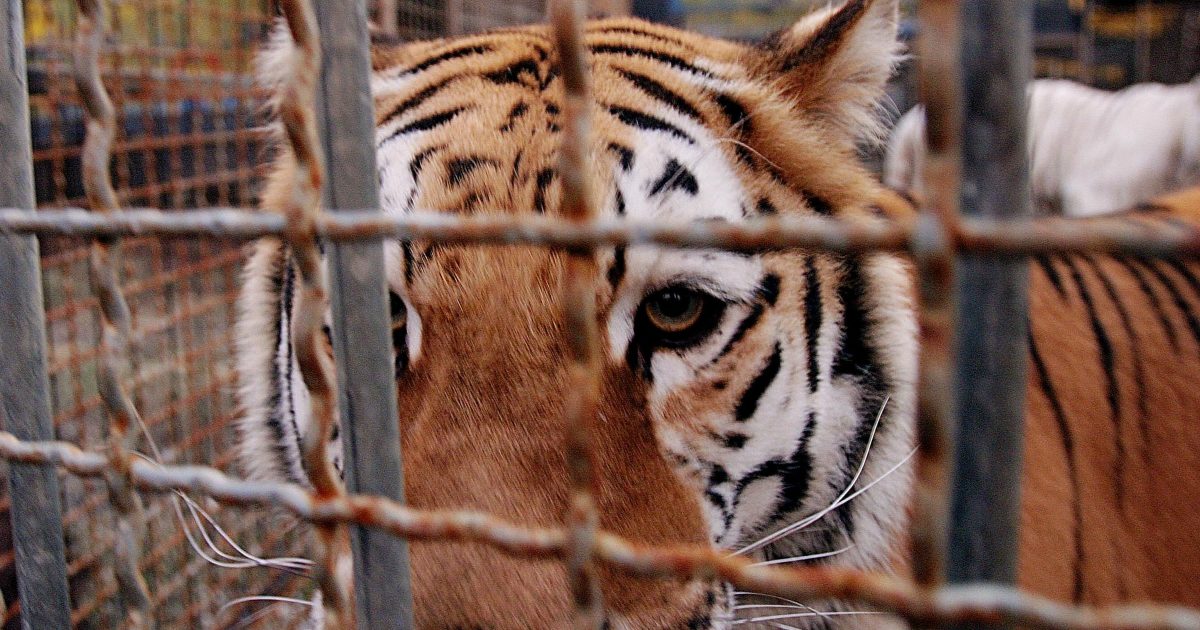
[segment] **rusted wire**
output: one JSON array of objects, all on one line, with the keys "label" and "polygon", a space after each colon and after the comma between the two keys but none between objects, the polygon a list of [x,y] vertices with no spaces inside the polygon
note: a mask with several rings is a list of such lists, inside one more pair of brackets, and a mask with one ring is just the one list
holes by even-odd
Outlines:
[{"label": "rusted wire", "polygon": [[920,88],[927,114],[927,144],[929,148],[925,169],[927,205],[921,209],[912,236],[912,253],[917,268],[920,344],[916,424],[917,452],[910,533],[912,570],[915,583],[925,588],[940,586],[945,578],[945,559],[949,512],[949,479],[952,449],[951,427],[954,420],[953,354],[955,327],[954,273],[955,253],[951,235],[958,233],[962,111],[959,74],[960,24],[960,0],[927,0],[919,4],[919,17],[923,28],[918,42]]},{"label": "rusted wire", "polygon": [[[562,287],[571,360],[565,408],[566,458],[571,486],[571,498],[566,521],[569,531],[566,561],[574,608],[573,627],[577,630],[600,630],[604,621],[603,606],[593,558],[599,519],[594,496],[595,484],[591,437],[600,387],[600,371],[595,299],[596,265],[592,248],[568,249],[567,268]],[[579,0],[550,0],[549,12],[563,91],[563,130],[558,167],[561,183],[560,213],[568,221],[583,223],[596,217],[593,188],[584,158],[590,135],[590,82],[583,44],[582,25],[584,10]]]},{"label": "rusted wire", "polygon": [[[402,216],[383,216],[370,210],[332,214],[325,213],[315,219],[314,230],[320,238],[343,241],[385,238],[499,245],[524,244],[571,248],[623,245],[657,245],[669,247],[757,251],[796,248],[852,253],[871,251],[909,252],[924,242],[915,238],[916,224],[810,217],[782,216],[750,219],[737,223],[658,221],[600,217],[584,223],[539,215],[488,215],[459,216],[424,211]],[[1085,253],[1158,257],[1200,257],[1200,227],[1183,224],[1104,217],[1085,221],[1057,218],[1007,220],[961,217],[955,234],[946,235],[954,251],[999,256],[1022,256],[1043,253]],[[225,208],[171,213],[145,209],[127,210],[98,217],[82,209],[32,211],[0,208],[0,232],[80,237],[157,236],[170,238],[199,237],[241,240],[284,235],[288,222],[282,215]]]},{"label": "rusted wire", "polygon": [[[914,622],[994,624],[1007,623],[1050,630],[1200,630],[1200,611],[1178,607],[1146,605],[1097,608],[1061,604],[1008,587],[985,585],[949,587],[927,590],[898,577],[824,565],[784,568],[777,566],[755,566],[753,560],[704,547],[648,548],[603,531],[596,534],[593,551],[595,559],[629,574],[647,577],[718,577],[738,588],[797,600],[834,598],[863,603]],[[253,482],[232,478],[214,468],[202,466],[166,466],[135,459],[128,475],[135,487],[156,492],[183,490],[209,496],[226,504],[281,507],[299,517],[319,524],[354,523],[410,538],[482,543],[523,558],[566,558],[571,546],[569,530],[524,528],[476,511],[420,511],[377,496],[357,495],[322,496],[295,484]],[[103,477],[111,470],[111,462],[101,453],[84,451],[67,442],[25,442],[0,430],[0,459],[35,464],[53,464],[82,477]]]},{"label": "rusted wire", "polygon": [[[145,519],[140,498],[131,488],[130,476],[131,454],[137,437],[135,426],[141,423],[138,413],[122,382],[128,359],[128,342],[131,326],[130,311],[117,278],[119,248],[116,243],[98,240],[92,244],[89,254],[89,279],[92,291],[98,299],[101,313],[101,353],[97,373],[98,387],[108,415],[108,469],[104,476],[116,513],[116,535],[113,549],[117,581],[126,612],[125,627],[145,628],[153,626],[148,586],[139,570],[140,542],[145,538]],[[99,54],[104,38],[107,10],[103,0],[78,0],[78,21],[74,63],[75,82],[83,102],[86,118],[86,137],[81,155],[85,193],[92,210],[101,213],[117,211],[119,203],[111,182],[109,165],[116,124],[115,110],[102,82],[99,67]]]},{"label": "rusted wire", "polygon": [[[286,80],[279,86],[278,113],[284,129],[293,162],[291,192],[282,211],[287,223],[283,234],[299,277],[290,335],[302,380],[310,395],[309,425],[304,433],[302,458],[307,475],[318,496],[325,498],[344,496],[345,490],[328,454],[328,447],[334,427],[337,401],[332,359],[322,346],[322,330],[328,299],[325,274],[315,228],[324,175],[324,165],[314,116],[316,88],[320,66],[320,48],[315,14],[308,0],[284,0],[280,6],[294,45]],[[334,522],[317,527],[320,538],[317,581],[321,588],[325,628],[332,629],[354,626],[349,586],[337,569],[340,555],[344,554],[346,530]]]}]

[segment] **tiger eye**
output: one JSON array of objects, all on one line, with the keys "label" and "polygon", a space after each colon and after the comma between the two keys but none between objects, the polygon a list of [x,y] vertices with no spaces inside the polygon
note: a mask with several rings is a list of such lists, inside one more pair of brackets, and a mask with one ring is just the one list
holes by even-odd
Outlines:
[{"label": "tiger eye", "polygon": [[645,312],[650,323],[661,331],[668,333],[679,333],[687,330],[701,319],[705,302],[702,296],[695,292],[683,289],[668,289],[659,293],[646,302]]}]

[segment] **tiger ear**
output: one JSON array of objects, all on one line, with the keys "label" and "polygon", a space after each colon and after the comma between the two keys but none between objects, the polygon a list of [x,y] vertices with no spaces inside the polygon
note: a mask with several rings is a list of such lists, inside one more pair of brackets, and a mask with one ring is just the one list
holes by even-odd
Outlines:
[{"label": "tiger ear", "polygon": [[902,46],[897,37],[899,16],[898,0],[848,0],[838,8],[828,7],[814,12],[759,44],[762,56],[757,69],[760,76],[775,81],[798,110],[824,120],[854,140],[879,140],[883,132],[881,102],[886,84],[901,57]]}]

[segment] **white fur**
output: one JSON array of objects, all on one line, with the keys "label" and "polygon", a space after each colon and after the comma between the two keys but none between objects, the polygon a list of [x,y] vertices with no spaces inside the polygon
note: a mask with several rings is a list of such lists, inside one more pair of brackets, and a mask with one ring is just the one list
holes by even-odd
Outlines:
[{"label": "white fur", "polygon": [[[1139,84],[1118,92],[1106,92],[1063,80],[1039,80],[1030,84],[1028,102],[1028,148],[1033,198],[1040,211],[1076,217],[1091,216],[1117,211],[1166,192],[1200,182],[1200,77],[1185,85]],[[884,180],[890,186],[922,195],[923,162],[925,157],[923,110],[915,107],[897,121],[884,163]]]}]

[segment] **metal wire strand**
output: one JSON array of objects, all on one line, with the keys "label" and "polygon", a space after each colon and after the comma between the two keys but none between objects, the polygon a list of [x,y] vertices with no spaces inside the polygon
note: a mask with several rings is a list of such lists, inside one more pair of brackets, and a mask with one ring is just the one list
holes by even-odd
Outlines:
[{"label": "metal wire strand", "polygon": [[[787,567],[754,565],[755,560],[704,547],[650,548],[633,543],[603,531],[596,533],[592,555],[598,561],[632,575],[662,578],[718,577],[738,589],[797,600],[834,598],[862,603],[918,623],[997,625],[1007,623],[1048,630],[1200,630],[1200,611],[1170,606],[1141,605],[1098,608],[1061,604],[1005,586],[984,585],[954,586],[926,590],[903,578],[825,565]],[[475,511],[420,511],[381,497],[365,495],[323,496],[294,484],[254,482],[232,478],[214,468],[202,466],[166,466],[135,459],[128,475],[135,487],[156,492],[183,490],[206,495],[227,504],[247,506],[277,506],[317,524],[354,523],[413,539],[482,543],[519,557],[565,559],[572,551],[569,530],[525,528]],[[67,442],[26,442],[0,430],[0,459],[33,464],[52,464],[81,477],[103,477],[112,469],[112,462],[102,453],[84,451]]]},{"label": "metal wire strand", "polygon": [[[670,221],[601,217],[585,222],[540,215],[506,215],[482,213],[465,217],[423,210],[401,216],[388,216],[372,211],[325,213],[315,219],[314,229],[320,238],[342,241],[388,238],[492,245],[527,244],[564,248],[649,245],[748,252],[796,248],[820,250],[846,254],[874,251],[911,252],[927,244],[916,236],[917,223],[811,216],[783,216],[752,218],[739,223]],[[1083,253],[1156,257],[1200,258],[1200,227],[1178,222],[1156,221],[1152,212],[1142,217],[1109,217],[1086,220],[1055,218],[1023,219],[960,218],[957,231],[946,236],[955,252],[999,256],[1023,256],[1047,253]],[[158,236],[169,238],[201,237],[241,240],[283,235],[289,226],[284,215],[223,208],[175,213],[147,209],[127,210],[99,217],[78,208],[36,211],[5,208],[0,209],[0,232],[81,237]],[[1200,189],[1190,193],[1200,201]]]},{"label": "metal wire strand", "polygon": [[[125,627],[145,628],[153,626],[148,586],[138,567],[141,551],[139,542],[145,538],[145,517],[140,498],[132,489],[129,475],[136,432],[129,430],[141,422],[138,412],[122,383],[128,360],[128,347],[131,324],[130,311],[117,278],[119,245],[98,239],[92,244],[89,254],[89,279],[92,291],[97,297],[101,314],[101,347],[97,374],[98,386],[108,417],[108,456],[111,466],[104,475],[116,513],[116,534],[113,549],[119,593],[126,610]],[[118,200],[111,183],[109,165],[116,128],[115,109],[101,80],[98,58],[105,34],[106,3],[101,0],[78,0],[78,22],[74,55],[74,77],[86,114],[86,137],[82,151],[83,182],[88,202],[94,212],[109,213],[118,210]]]},{"label": "metal wire strand", "polygon": [[[335,421],[336,393],[333,360],[323,347],[321,331],[328,302],[325,277],[315,227],[323,180],[324,166],[314,115],[316,87],[321,62],[316,19],[311,4],[305,0],[284,0],[281,8],[294,45],[287,77],[279,86],[278,111],[293,160],[291,194],[282,210],[287,223],[284,235],[300,280],[290,334],[302,380],[310,394],[309,424],[304,435],[302,455],[306,474],[320,497],[337,497],[346,493],[327,453]],[[346,530],[334,522],[318,527],[320,542],[317,581],[321,588],[325,628],[347,628],[354,624],[349,585],[337,567],[346,550]]]},{"label": "metal wire strand", "polygon": [[[593,560],[594,544],[599,522],[596,502],[591,432],[593,428],[600,387],[600,372],[595,297],[596,265],[592,248],[569,249],[563,289],[570,353],[568,397],[565,404],[566,456],[572,491],[567,519],[570,535],[566,560],[574,608],[573,627],[579,630],[600,630],[604,621],[603,605]],[[564,130],[559,155],[559,172],[562,180],[560,210],[566,220],[581,223],[596,217],[593,188],[584,158],[590,140],[590,82],[583,44],[582,26],[584,9],[579,0],[552,0],[548,6],[564,94],[563,109]]]}]

